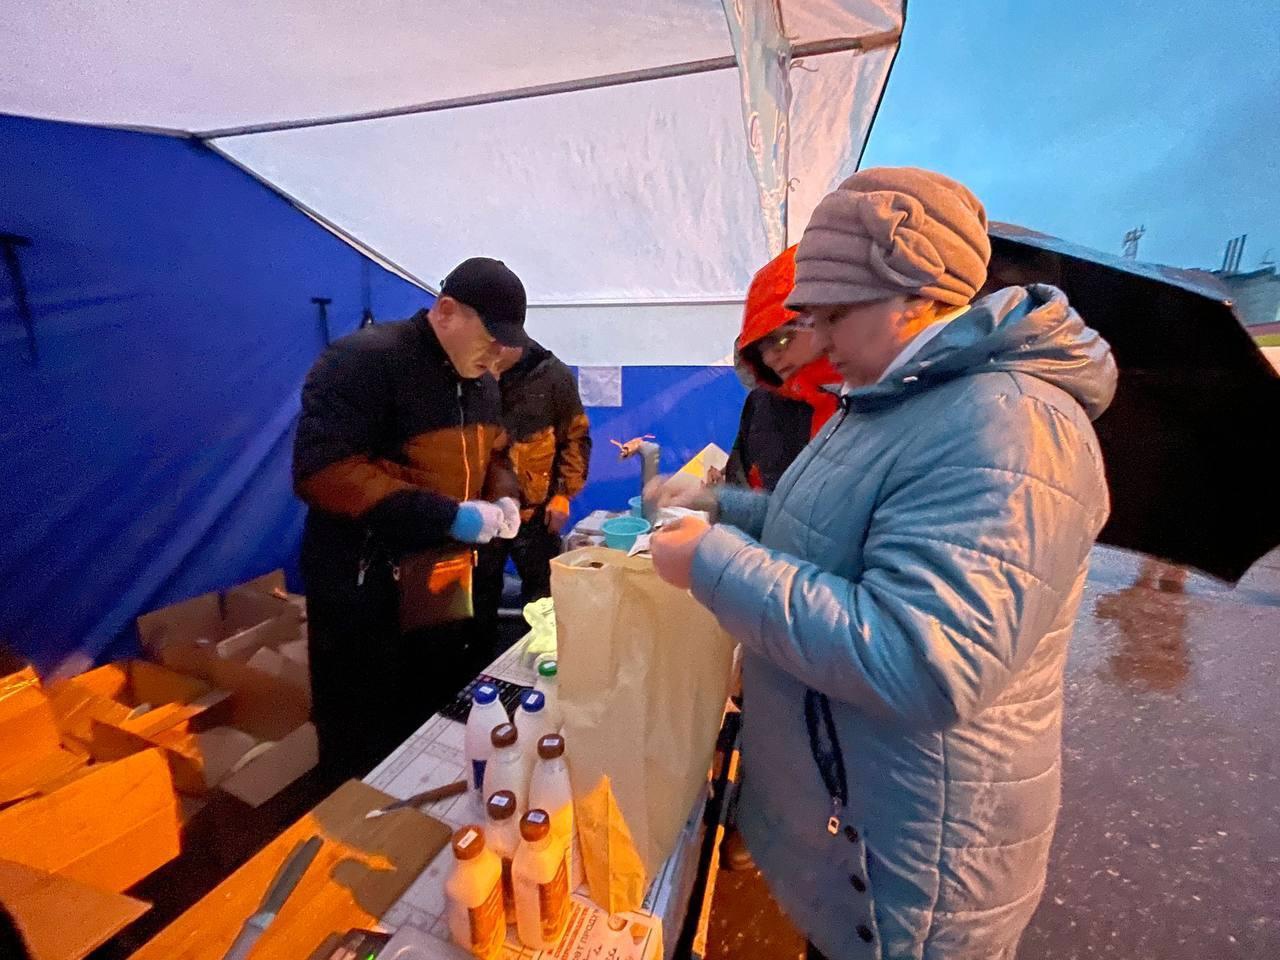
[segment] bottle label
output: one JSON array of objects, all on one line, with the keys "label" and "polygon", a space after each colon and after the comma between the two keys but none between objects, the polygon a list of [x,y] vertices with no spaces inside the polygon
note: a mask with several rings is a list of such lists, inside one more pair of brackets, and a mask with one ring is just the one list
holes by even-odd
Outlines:
[{"label": "bottle label", "polygon": [[555,942],[560,938],[566,921],[569,902],[568,878],[565,861],[562,859],[556,873],[550,882],[538,885],[538,895],[542,935],[545,942]]},{"label": "bottle label", "polygon": [[468,909],[472,953],[480,957],[495,957],[500,949],[505,936],[506,928],[502,888],[499,884],[494,886],[489,895],[481,905]]},{"label": "bottle label", "polygon": [[483,780],[486,767],[486,760],[472,760],[473,786],[475,790],[483,790]]}]

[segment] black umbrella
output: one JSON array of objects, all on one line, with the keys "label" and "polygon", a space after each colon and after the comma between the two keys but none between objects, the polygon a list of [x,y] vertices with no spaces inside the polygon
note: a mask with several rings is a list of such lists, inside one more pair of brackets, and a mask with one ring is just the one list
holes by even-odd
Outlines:
[{"label": "black umbrella", "polygon": [[1112,545],[1141,551],[1236,582],[1256,560],[1280,544],[1280,486],[1265,463],[1280,422],[1280,378],[1236,317],[1228,290],[1211,273],[1158,266],[1110,256],[1007,223],[990,225],[993,250],[989,290],[1017,283],[1047,282],[1062,289],[1085,320],[1111,342],[1120,372],[1116,400],[1097,424],[1112,496],[1112,515],[1099,539]]}]

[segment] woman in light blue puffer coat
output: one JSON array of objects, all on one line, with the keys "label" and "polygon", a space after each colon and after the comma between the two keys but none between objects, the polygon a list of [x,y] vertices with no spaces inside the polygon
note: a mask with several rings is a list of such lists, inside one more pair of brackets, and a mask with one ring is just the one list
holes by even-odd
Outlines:
[{"label": "woman in light blue puffer coat", "polygon": [[848,384],[839,412],[789,469],[771,496],[726,489],[715,504],[717,526],[686,521],[653,539],[658,573],[692,592],[744,646],[745,762],[751,769],[740,808],[740,827],[776,898],[814,945],[813,956],[891,960],[999,960],[1010,957],[1040,898],[1058,808],[1063,666],[1093,543],[1108,514],[1108,495],[1093,421],[1110,404],[1117,374],[1108,346],[1052,287],[1008,288],[974,303],[989,257],[982,207],[960,184],[924,171],[878,169],[857,174],[818,207],[798,251],[796,288],[787,304],[809,314]]}]

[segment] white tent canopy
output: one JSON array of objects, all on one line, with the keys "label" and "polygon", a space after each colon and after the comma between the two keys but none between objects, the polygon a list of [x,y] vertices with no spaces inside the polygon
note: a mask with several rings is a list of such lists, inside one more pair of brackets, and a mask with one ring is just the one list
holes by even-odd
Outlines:
[{"label": "white tent canopy", "polygon": [[357,2],[142,0],[73,5],[41,0],[15,8],[0,36],[0,110],[21,115],[194,134],[343,234],[431,289],[457,261],[474,254],[500,257],[521,275],[530,293],[530,330],[571,364],[707,365],[727,359],[749,277],[788,237],[794,243],[818,199],[857,165],[902,28],[902,0],[650,0],[642,4],[573,0],[490,0],[480,5],[427,0]]}]

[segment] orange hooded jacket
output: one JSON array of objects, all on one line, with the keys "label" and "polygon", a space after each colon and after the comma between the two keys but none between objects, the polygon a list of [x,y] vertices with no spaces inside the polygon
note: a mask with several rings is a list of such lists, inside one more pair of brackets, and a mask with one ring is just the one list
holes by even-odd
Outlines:
[{"label": "orange hooded jacket", "polygon": [[[749,288],[745,305],[742,330],[735,343],[735,367],[740,379],[749,389],[765,391],[790,400],[802,402],[812,409],[809,426],[809,438],[816,434],[838,407],[838,396],[822,388],[841,383],[841,377],[824,355],[802,368],[783,383],[764,363],[758,344],[764,338],[796,318],[798,314],[786,308],[784,304],[794,285],[796,247],[792,246],[768,263],[755,275]],[[765,486],[758,470],[754,465],[742,464],[752,487]]]}]

